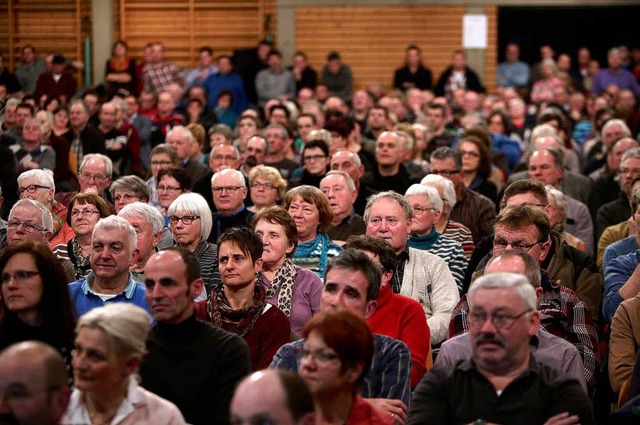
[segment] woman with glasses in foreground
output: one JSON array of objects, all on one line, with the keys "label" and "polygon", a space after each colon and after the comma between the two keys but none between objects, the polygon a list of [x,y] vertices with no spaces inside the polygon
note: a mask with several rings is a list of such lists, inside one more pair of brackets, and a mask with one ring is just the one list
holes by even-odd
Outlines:
[{"label": "woman with glasses in foreground", "polygon": [[313,395],[316,409],[316,423],[322,424],[337,423],[349,425],[380,424],[391,424],[395,422],[394,417],[377,410],[359,395],[362,383],[367,374],[372,361],[374,346],[373,336],[365,320],[354,313],[345,309],[339,308],[320,312],[307,323],[303,330],[304,346],[295,353],[298,359],[298,373],[307,383]]},{"label": "woman with glasses in foreground", "polygon": [[151,318],[146,311],[132,304],[126,303],[114,303],[93,309],[80,318],[77,326],[73,354],[74,380],[75,385],[66,414],[60,424],[110,424],[114,425],[137,424],[186,424],[182,415],[174,404],[140,387],[135,376],[140,362],[146,351],[146,342],[151,326]]},{"label": "woman with glasses in foreground", "polygon": [[167,213],[172,234],[177,245],[190,251],[198,258],[201,268],[201,274],[205,287],[205,291],[193,301],[201,301],[206,299],[207,294],[211,293],[216,286],[220,285],[221,281],[218,269],[217,246],[206,241],[212,228],[212,214],[206,201],[201,195],[194,193],[184,193],[176,198],[168,208]]}]

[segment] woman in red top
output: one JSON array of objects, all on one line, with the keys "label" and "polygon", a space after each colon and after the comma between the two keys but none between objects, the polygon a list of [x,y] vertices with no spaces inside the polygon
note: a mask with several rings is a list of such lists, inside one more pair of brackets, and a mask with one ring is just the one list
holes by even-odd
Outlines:
[{"label": "woman in red top", "polygon": [[303,347],[297,351],[299,375],[307,382],[313,395],[316,413],[316,424],[374,425],[393,424],[397,418],[376,409],[359,395],[361,385],[371,364],[374,348],[373,335],[366,322],[363,318],[345,309],[340,308],[323,311],[317,314],[306,324],[303,330],[305,341]]}]

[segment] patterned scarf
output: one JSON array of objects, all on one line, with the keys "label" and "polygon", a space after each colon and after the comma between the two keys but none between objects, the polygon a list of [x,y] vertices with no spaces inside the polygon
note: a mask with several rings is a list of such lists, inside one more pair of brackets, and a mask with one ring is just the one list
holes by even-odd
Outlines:
[{"label": "patterned scarf", "polygon": [[91,269],[90,260],[90,254],[85,257],[82,254],[81,248],[79,243],[77,237],[73,237],[71,241],[73,252],[75,259],[74,263],[75,275],[76,280],[82,279],[85,275],[85,273]]},{"label": "patterned scarf", "polygon": [[290,316],[292,301],[292,295],[296,270],[294,265],[290,258],[286,258],[284,262],[277,272],[266,291],[266,299],[271,299],[279,290],[277,302],[277,307],[289,317]]},{"label": "patterned scarf", "polygon": [[216,326],[243,337],[251,331],[255,323],[262,313],[266,304],[265,289],[257,281],[254,287],[254,296],[252,302],[246,307],[241,309],[235,310],[230,306],[226,297],[222,285],[210,298],[209,304],[210,320]]},{"label": "patterned scarf", "polygon": [[58,202],[54,200],[53,203],[52,213],[53,223],[53,231],[50,238],[53,238],[60,231],[64,224],[66,220],[67,212],[67,208],[63,204]]}]

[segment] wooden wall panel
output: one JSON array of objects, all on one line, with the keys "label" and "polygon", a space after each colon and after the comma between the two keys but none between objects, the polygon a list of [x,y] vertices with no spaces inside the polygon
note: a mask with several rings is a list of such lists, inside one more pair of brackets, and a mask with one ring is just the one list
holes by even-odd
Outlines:
[{"label": "wooden wall panel", "polygon": [[[435,80],[449,64],[452,51],[462,47],[462,20],[465,10],[463,6],[431,6],[426,7],[392,6],[388,7],[296,7],[296,48],[307,52],[311,64],[319,70],[325,62],[326,54],[332,50],[340,51],[343,61],[351,66],[354,74],[354,84],[358,89],[372,83],[378,83],[387,88],[391,87],[394,70],[403,64],[404,49],[410,44],[415,44],[421,47],[425,64],[433,71]],[[495,23],[496,25],[495,7],[485,9],[491,13],[489,37],[489,51],[495,50],[496,38]]]},{"label": "wooden wall panel", "polygon": [[[263,18],[268,12],[275,18],[277,0],[174,0],[170,2],[147,0],[114,0],[115,37],[125,39],[130,46],[131,54],[135,57],[141,57],[143,48],[147,42],[158,40],[165,44],[166,57],[181,67],[192,68],[198,64],[197,53],[200,46],[209,45],[214,49],[216,55],[232,53],[234,49],[250,48],[256,46],[257,42],[266,35],[263,25]],[[272,19],[271,28],[275,31],[275,19]]]}]

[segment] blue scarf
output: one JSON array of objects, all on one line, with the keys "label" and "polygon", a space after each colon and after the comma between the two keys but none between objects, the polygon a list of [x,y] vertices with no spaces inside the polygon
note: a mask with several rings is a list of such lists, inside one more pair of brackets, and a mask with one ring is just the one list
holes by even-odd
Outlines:
[{"label": "blue scarf", "polygon": [[328,249],[331,241],[327,233],[318,233],[314,239],[309,241],[298,243],[294,256],[294,264],[296,258],[306,258],[317,257],[319,253],[318,269],[321,275],[324,276],[328,261]]},{"label": "blue scarf", "polygon": [[434,226],[429,234],[422,236],[411,236],[408,241],[408,245],[412,248],[422,250],[427,250],[431,248],[440,238],[440,234],[436,230]]}]

